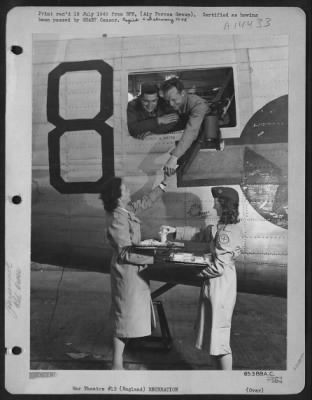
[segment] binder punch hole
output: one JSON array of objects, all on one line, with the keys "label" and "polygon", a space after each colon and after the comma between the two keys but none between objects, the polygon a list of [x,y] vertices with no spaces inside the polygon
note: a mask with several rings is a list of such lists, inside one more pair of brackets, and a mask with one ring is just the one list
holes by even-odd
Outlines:
[{"label": "binder punch hole", "polygon": [[14,204],[19,204],[23,201],[22,200],[21,196],[17,195],[14,195],[12,198],[13,205]]},{"label": "binder punch hole", "polygon": [[9,354],[18,355],[22,353],[22,348],[18,346],[14,346],[14,347],[6,349],[6,353]]},{"label": "binder punch hole", "polygon": [[15,55],[19,55],[22,54],[23,50],[24,49],[20,46],[16,45],[12,45],[11,48],[11,52],[15,54]]}]

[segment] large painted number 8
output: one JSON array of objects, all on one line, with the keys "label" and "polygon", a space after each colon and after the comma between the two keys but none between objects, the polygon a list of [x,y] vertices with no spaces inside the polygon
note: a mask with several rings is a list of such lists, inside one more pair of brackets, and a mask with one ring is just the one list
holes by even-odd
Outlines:
[{"label": "large painted number 8", "polygon": [[[102,60],[89,60],[91,61],[67,62],[62,63],[50,72],[48,76],[47,115],[48,121],[55,125],[56,128],[49,132],[48,140],[50,181],[51,185],[61,193],[96,193],[100,192],[102,183],[109,177],[114,175],[114,152],[113,129],[104,122],[113,114],[113,68]],[[61,175],[60,156],[60,138],[65,132],[72,131],[82,131],[84,130],[95,130],[101,137],[102,165],[102,175],[100,179],[95,182],[65,182]],[[91,119],[73,119],[67,120],[61,117],[59,111],[59,98],[60,80],[61,76],[68,72],[79,71],[85,71],[88,70],[94,70],[99,72],[101,76],[100,112]]]}]

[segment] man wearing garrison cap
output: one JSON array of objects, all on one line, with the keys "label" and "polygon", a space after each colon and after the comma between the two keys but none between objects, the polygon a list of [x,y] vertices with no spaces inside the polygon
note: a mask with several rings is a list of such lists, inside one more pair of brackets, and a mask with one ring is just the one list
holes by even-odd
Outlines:
[{"label": "man wearing garrison cap", "polygon": [[180,116],[175,112],[171,106],[166,103],[163,99],[159,97],[159,90],[156,84],[146,83],[142,83],[140,95],[136,98],[128,103],[127,112],[128,132],[129,130],[130,135],[138,139],[142,139],[151,134],[161,134],[176,130],[175,127]]}]

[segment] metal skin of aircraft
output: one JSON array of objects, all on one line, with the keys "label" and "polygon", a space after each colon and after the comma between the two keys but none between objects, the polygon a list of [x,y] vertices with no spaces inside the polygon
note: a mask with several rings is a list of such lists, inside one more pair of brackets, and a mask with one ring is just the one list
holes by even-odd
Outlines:
[{"label": "metal skin of aircraft", "polygon": [[[135,96],[141,81],[152,79],[161,80],[175,72],[186,82],[187,89],[201,95],[199,88],[202,81],[206,82],[206,93],[224,91],[225,103],[220,100],[222,117],[229,116],[230,122],[219,121],[223,149],[219,150],[200,144],[192,158],[186,159],[187,167],[171,178],[166,192],[153,206],[140,213],[143,239],[157,238],[160,225],[185,226],[199,226],[217,223],[217,217],[213,209],[211,186],[230,186],[237,190],[240,200],[240,218],[243,234],[243,250],[236,263],[239,291],[282,296],[287,295],[287,242],[288,112],[287,103],[288,81],[288,48],[287,37],[282,35],[253,37],[225,35],[216,36],[161,35],[154,36],[98,38],[57,40],[35,37],[33,43],[33,87],[32,228],[31,259],[35,262],[108,273],[111,254],[105,231],[105,214],[99,193],[104,182],[110,176],[122,176],[130,188],[133,202],[139,204],[141,197],[161,181],[163,174],[162,168],[169,156],[169,152],[181,136],[181,132],[151,135],[142,141],[130,136],[127,126],[127,106],[129,94]],[[201,285],[193,267],[159,262],[147,269],[150,279],[162,282]],[[201,243],[185,243],[185,250],[204,251],[205,245]],[[230,84],[223,72],[229,70],[232,75]]]}]

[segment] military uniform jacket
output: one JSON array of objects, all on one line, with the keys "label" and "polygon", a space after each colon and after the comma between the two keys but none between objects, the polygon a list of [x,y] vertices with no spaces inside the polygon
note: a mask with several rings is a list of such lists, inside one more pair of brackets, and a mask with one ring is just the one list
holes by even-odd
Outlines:
[{"label": "military uniform jacket", "polygon": [[[131,248],[132,245],[137,244],[141,241],[141,234],[140,221],[135,215],[133,211],[140,211],[132,207],[132,211],[117,207],[112,213],[108,213],[107,224],[107,237],[113,249],[113,253],[110,270],[111,272],[111,290],[112,300],[111,313],[112,327],[114,336],[127,338],[147,336],[151,334],[151,299],[150,295],[149,282],[144,279],[140,276],[140,271],[145,268],[145,264],[153,264],[153,257],[139,254],[134,252]],[[141,202],[147,208],[161,195],[162,191],[158,186]]]},{"label": "military uniform jacket", "polygon": [[205,117],[209,110],[209,106],[207,102],[202,98],[194,94],[188,94],[185,103],[180,111],[181,119],[187,121],[185,127],[184,132],[177,146],[171,153],[178,158],[182,156],[191,145],[198,136],[201,125]]},{"label": "military uniform jacket", "polygon": [[139,135],[147,132],[151,132],[157,134],[166,133],[175,130],[177,130],[176,126],[178,126],[176,122],[169,124],[163,125],[159,125],[157,121],[157,117],[162,116],[166,114],[175,113],[175,111],[161,98],[159,98],[157,106],[155,112],[149,113],[144,109],[139,98],[133,100],[128,103],[127,112],[127,117],[128,129],[131,136],[136,137]]},{"label": "military uniform jacket", "polygon": [[189,227],[177,228],[176,238],[180,240],[194,240],[207,241],[208,246],[207,250],[211,253],[211,260],[206,268],[202,271],[202,275],[206,278],[200,294],[197,323],[197,337],[196,348],[208,347],[211,355],[222,355],[231,353],[230,340],[231,321],[236,299],[237,288],[236,279],[235,260],[241,252],[242,244],[242,236],[239,224],[232,224],[230,225],[219,225],[216,227],[209,226],[203,230]]}]

